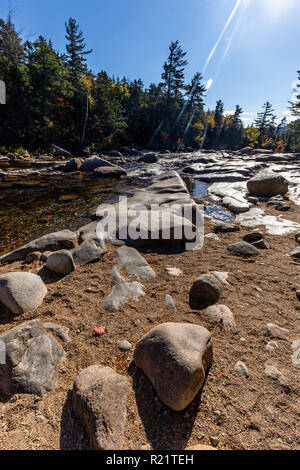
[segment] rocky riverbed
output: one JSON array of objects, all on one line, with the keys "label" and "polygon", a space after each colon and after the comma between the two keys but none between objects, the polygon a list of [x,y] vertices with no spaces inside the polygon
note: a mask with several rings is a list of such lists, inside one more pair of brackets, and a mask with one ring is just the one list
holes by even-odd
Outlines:
[{"label": "rocky riverbed", "polygon": [[[108,176],[78,170],[68,173],[58,167],[45,172],[53,185],[83,177],[86,184],[99,189],[81,214],[81,205],[73,223],[55,224],[53,232],[22,247],[21,240],[11,236],[12,243],[1,248],[21,247],[8,255],[6,248],[0,259],[0,340],[5,344],[9,364],[0,365],[0,449],[184,449],[204,445],[217,449],[299,449],[299,319],[300,259],[299,163],[298,155],[203,153],[164,154],[138,161],[140,156],[113,161],[128,173],[112,184]],[[161,217],[158,229],[153,226],[149,230],[160,238],[163,229],[168,228],[171,234],[178,224],[192,225],[198,209],[204,222],[204,232],[193,250],[186,251],[186,240],[171,237],[165,242],[128,239],[120,242],[115,236],[99,237],[94,209],[100,204],[96,217],[101,218],[101,202],[116,202],[118,194],[129,195],[130,206],[138,211],[155,203],[159,215],[166,212],[165,204],[190,205],[194,214],[191,220],[183,220],[177,210],[167,222]],[[44,231],[34,226],[24,238],[25,243]],[[13,176],[9,175],[1,178],[0,186]],[[201,212],[198,203],[205,203],[205,213]],[[61,227],[71,229],[57,232]],[[99,411],[103,419],[98,422]]]}]

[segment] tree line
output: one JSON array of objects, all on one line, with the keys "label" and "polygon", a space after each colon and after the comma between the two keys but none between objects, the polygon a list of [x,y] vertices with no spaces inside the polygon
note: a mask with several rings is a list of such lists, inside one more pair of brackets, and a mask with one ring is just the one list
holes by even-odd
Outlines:
[{"label": "tree line", "polygon": [[180,150],[190,147],[197,149],[226,149],[237,150],[247,145],[282,151],[300,150],[300,91],[296,90],[296,100],[289,105],[295,120],[288,125],[284,118],[279,124],[270,103],[266,102],[252,125],[245,127],[242,117],[243,109],[237,104],[235,111],[229,115],[224,112],[224,103],[219,99],[214,110],[205,111],[206,85],[200,72],[196,73],[189,84],[185,82],[186,54],[177,40],[169,45],[169,54],[162,70],[161,81],[146,88],[141,79],[131,81],[110,76],[104,71],[96,73],[87,67],[87,58],[92,52],[86,45],[83,33],[75,19],[71,18],[65,24],[66,49],[64,53],[57,52],[51,41],[41,36],[34,41],[24,41],[16,29],[10,12],[6,20],[0,18],[0,79],[6,83],[7,104],[0,107],[0,152],[11,151],[21,148],[37,152],[49,151],[52,142],[75,153],[82,151],[87,145],[93,152],[125,146],[141,148]]}]

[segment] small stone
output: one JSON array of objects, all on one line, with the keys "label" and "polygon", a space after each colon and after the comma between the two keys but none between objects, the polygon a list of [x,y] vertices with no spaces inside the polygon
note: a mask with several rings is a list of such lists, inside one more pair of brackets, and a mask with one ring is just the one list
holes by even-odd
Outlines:
[{"label": "small stone", "polygon": [[266,373],[267,377],[276,381],[281,385],[284,387],[288,387],[285,377],[282,374],[275,366],[266,366],[265,371],[265,375]]},{"label": "small stone", "polygon": [[241,342],[245,343],[246,341],[247,340],[243,337],[241,337],[240,339],[240,343]]},{"label": "small stone", "polygon": [[228,280],[229,274],[228,272],[223,272],[213,271],[208,273],[209,274],[211,274],[215,276],[221,283],[222,284],[226,286],[229,286],[229,284]]},{"label": "small stone", "polygon": [[142,451],[147,451],[151,450],[151,446],[149,444],[147,445],[142,445],[141,448]]},{"label": "small stone", "polygon": [[251,244],[265,238],[262,232],[256,231],[246,234],[243,238],[243,240]]},{"label": "small stone", "polygon": [[175,303],[173,299],[170,295],[166,295],[165,297],[165,301],[167,305],[171,307],[174,311],[175,313],[177,310]]},{"label": "small stone", "polygon": [[268,324],[267,325],[267,329],[270,336],[277,337],[284,337],[288,335],[289,334],[289,330],[286,329],[274,324],[270,323]]},{"label": "small stone", "polygon": [[266,350],[270,352],[273,352],[277,347],[278,349],[278,344],[274,341],[270,341],[266,346]]},{"label": "small stone", "polygon": [[125,341],[121,341],[118,345],[118,348],[122,351],[129,351],[132,347],[131,342],[130,344],[127,340],[123,340]]},{"label": "small stone", "polygon": [[206,445],[200,444],[198,445],[192,446],[188,448],[186,448],[186,451],[214,451],[218,450],[213,447]]},{"label": "small stone", "polygon": [[269,243],[266,239],[262,239],[252,243],[253,246],[260,249],[270,249],[270,247]]},{"label": "small stone", "polygon": [[213,447],[217,447],[219,444],[219,439],[217,437],[213,436],[211,438],[210,436],[210,441]]},{"label": "small stone", "polygon": [[219,421],[221,419],[222,413],[220,410],[213,410],[213,416],[216,421]]},{"label": "small stone", "polygon": [[214,233],[210,233],[206,234],[204,238],[207,239],[216,241],[220,241],[220,238]]},{"label": "small stone", "polygon": [[278,205],[274,208],[278,211],[282,212],[286,212],[290,210],[291,209],[291,205],[287,203],[282,203]]},{"label": "small stone", "polygon": [[300,247],[298,247],[290,253],[289,256],[296,258],[300,258]]},{"label": "small stone", "polygon": [[298,290],[296,291],[296,295],[298,299],[299,301],[300,299],[300,290]]},{"label": "small stone", "polygon": [[239,361],[238,361],[235,366],[234,369],[236,372],[240,374],[246,378],[249,378],[250,375],[247,367],[243,362]]},{"label": "small stone", "polygon": [[25,259],[26,263],[32,263],[36,261],[39,261],[41,257],[41,253],[39,252],[32,252],[27,254]]},{"label": "small stone", "polygon": [[51,251],[47,251],[43,253],[42,252],[40,259],[43,262],[47,262],[48,259],[51,254],[52,256],[52,252]]}]

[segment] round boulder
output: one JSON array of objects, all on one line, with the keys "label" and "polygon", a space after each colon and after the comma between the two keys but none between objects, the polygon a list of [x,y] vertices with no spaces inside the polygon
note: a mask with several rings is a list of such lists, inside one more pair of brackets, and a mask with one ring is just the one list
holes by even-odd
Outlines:
[{"label": "round boulder", "polygon": [[67,250],[60,250],[56,252],[55,252],[48,257],[47,261],[46,266],[49,270],[58,274],[68,274],[74,271],[75,269],[75,265],[72,254]]},{"label": "round boulder", "polygon": [[37,309],[42,303],[44,298],[47,294],[47,290],[45,285],[40,277],[32,273],[20,272],[12,272],[0,276],[0,302],[6,306],[13,314],[18,315]]},{"label": "round boulder", "polygon": [[266,197],[270,197],[278,195],[284,195],[288,192],[289,188],[289,182],[282,176],[267,169],[261,171],[248,181],[247,186],[250,193],[256,195]]},{"label": "round boulder", "polygon": [[190,291],[189,299],[190,307],[197,310],[202,309],[214,304],[218,301],[223,290],[223,287],[220,281],[212,274],[204,274],[199,277],[194,283]]}]

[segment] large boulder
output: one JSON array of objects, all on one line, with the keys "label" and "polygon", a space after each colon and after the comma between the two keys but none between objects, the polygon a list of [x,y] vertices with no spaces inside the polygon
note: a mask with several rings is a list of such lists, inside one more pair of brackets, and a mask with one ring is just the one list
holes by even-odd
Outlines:
[{"label": "large boulder", "polygon": [[138,159],[138,162],[149,163],[147,164],[156,163],[158,161],[158,157],[153,153],[149,153],[142,156]]},{"label": "large boulder", "polygon": [[195,310],[202,309],[214,304],[218,301],[220,297],[223,290],[223,286],[219,279],[215,275],[208,273],[200,276],[194,283],[190,291],[189,298],[189,303],[191,308]]},{"label": "large boulder", "polygon": [[69,230],[62,230],[62,231],[51,233],[41,237],[29,243],[24,246],[13,251],[7,254],[0,256],[0,263],[19,261],[24,260],[28,253],[35,252],[56,251],[62,249],[73,249],[76,245],[77,237],[77,233],[73,232]]},{"label": "large boulder", "polygon": [[80,168],[82,164],[82,160],[78,158],[74,158],[72,159],[63,165],[58,165],[60,166],[55,167],[56,170],[68,173],[79,171]]},{"label": "large boulder", "polygon": [[159,397],[162,402],[173,410],[180,411],[184,409],[191,403],[202,387],[208,370],[212,364],[213,356],[211,335],[208,330],[198,325],[183,323],[165,323],[154,328],[141,339],[136,346],[134,354],[134,361],[137,367],[141,368],[150,380]]},{"label": "large boulder", "polygon": [[123,440],[127,414],[127,400],[130,389],[130,383],[126,378],[118,374],[108,367],[103,367],[99,365],[94,365],[82,371],[75,381],[73,391],[72,398],[73,408],[75,413],[88,433],[89,439],[89,445],[91,450],[120,450]]},{"label": "large boulder", "polygon": [[80,171],[92,171],[100,167],[112,167],[113,165],[109,162],[106,160],[95,155],[92,155],[92,156],[86,159],[82,164],[80,168]]},{"label": "large boulder", "polygon": [[6,306],[13,314],[18,315],[37,309],[42,303],[44,298],[47,294],[47,290],[41,278],[35,274],[23,272],[13,272],[1,275],[0,276],[0,302]]},{"label": "large boulder", "polygon": [[270,197],[278,195],[284,195],[288,192],[289,188],[289,182],[282,176],[267,169],[266,169],[259,172],[252,178],[248,181],[247,186],[250,193],[256,195],[266,197]]},{"label": "large boulder", "polygon": [[46,263],[46,267],[51,271],[60,274],[68,274],[74,271],[75,269],[75,265],[73,257],[69,250],[59,250],[49,256]]},{"label": "large boulder", "polygon": [[0,390],[4,393],[8,395],[15,393],[22,393],[35,394],[42,397],[56,388],[58,380],[58,376],[60,365],[65,357],[64,350],[53,336],[48,334],[42,323],[38,320],[33,320],[24,323],[8,331],[0,336],[0,340],[5,344],[6,358],[6,363],[0,366]]}]

